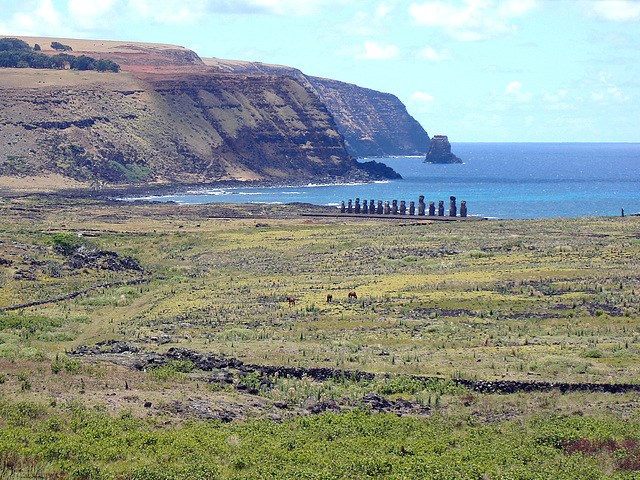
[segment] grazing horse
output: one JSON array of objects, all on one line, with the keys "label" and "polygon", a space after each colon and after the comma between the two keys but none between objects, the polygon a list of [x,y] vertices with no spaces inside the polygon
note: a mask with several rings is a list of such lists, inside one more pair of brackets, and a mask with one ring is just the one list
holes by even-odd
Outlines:
[{"label": "grazing horse", "polygon": [[295,298],[293,297],[288,297],[287,300],[290,306],[293,305],[295,305]]},{"label": "grazing horse", "polygon": [[348,293],[348,298],[350,299],[352,298],[357,299],[357,295],[355,291],[352,291]]},{"label": "grazing horse", "polygon": [[333,297],[331,293],[327,294],[327,300],[325,301],[329,302],[332,302]]}]

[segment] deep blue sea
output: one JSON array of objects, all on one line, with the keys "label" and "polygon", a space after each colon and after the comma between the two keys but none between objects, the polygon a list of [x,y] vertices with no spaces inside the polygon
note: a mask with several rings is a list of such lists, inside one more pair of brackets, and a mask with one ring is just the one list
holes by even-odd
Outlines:
[{"label": "deep blue sea", "polygon": [[356,185],[317,185],[265,188],[209,189],[186,194],[146,197],[147,200],[172,201],[185,204],[221,202],[240,203],[287,203],[298,202],[339,206],[341,202],[357,198],[371,200],[394,200],[418,203],[418,196],[425,195],[425,202],[443,200],[448,212],[450,196],[456,196],[458,208],[462,199],[467,202],[468,215],[507,219],[600,216],[620,216],[623,208],[626,214],[640,213],[640,143],[453,143],[451,151],[463,160],[465,164],[451,165],[435,165],[423,163],[423,157],[375,158],[393,168],[403,176],[402,180]]}]

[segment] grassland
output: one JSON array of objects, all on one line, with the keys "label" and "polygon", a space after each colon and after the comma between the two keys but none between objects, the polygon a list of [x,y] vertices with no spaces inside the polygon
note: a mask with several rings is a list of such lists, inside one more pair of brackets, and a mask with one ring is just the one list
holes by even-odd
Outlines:
[{"label": "grassland", "polygon": [[[640,394],[632,390],[615,394],[587,390],[562,394],[559,390],[485,394],[462,387],[455,379],[614,384],[638,384],[640,348],[638,257],[640,253],[640,217],[467,222],[389,221],[301,216],[314,210],[307,206],[187,206],[25,197],[0,202],[0,372],[0,473],[3,478],[581,478],[637,478],[640,460],[637,408]],[[145,371],[127,368],[138,355],[167,352],[171,347],[237,359],[247,365],[316,368],[377,374],[362,380],[348,375],[324,380],[267,375],[232,367],[203,372],[188,362],[168,362]],[[119,354],[71,355],[81,345],[107,344],[122,340],[136,348]]]}]

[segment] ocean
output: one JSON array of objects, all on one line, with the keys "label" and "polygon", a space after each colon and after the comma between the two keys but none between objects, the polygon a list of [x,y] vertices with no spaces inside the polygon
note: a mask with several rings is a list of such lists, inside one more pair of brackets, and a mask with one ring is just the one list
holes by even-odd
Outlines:
[{"label": "ocean", "polygon": [[461,201],[466,201],[469,216],[508,219],[603,216],[640,213],[640,143],[452,143],[452,152],[463,160],[464,164],[448,165],[425,164],[422,157],[369,158],[386,163],[402,175],[404,179],[367,184],[337,185],[315,185],[263,188],[235,188],[223,189],[209,188],[180,194],[143,197],[148,200],[169,201],[185,204],[222,202],[237,203],[290,203],[297,202],[337,206],[351,199],[393,201],[414,201],[417,206],[419,196],[424,195],[426,204],[443,200],[448,213],[450,195],[456,197],[458,209]]}]

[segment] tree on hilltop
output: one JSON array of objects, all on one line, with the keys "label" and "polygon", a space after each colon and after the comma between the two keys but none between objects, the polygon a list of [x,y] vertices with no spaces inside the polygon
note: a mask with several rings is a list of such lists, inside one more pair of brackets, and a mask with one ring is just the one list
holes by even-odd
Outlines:
[{"label": "tree on hilltop", "polygon": [[72,57],[75,59],[71,63],[71,68],[79,70],[95,70],[95,59],[92,58],[85,55],[82,55],[78,57]]},{"label": "tree on hilltop", "polygon": [[6,37],[4,38],[0,38],[0,51],[30,51],[31,49],[28,43],[27,43],[22,40],[15,38],[10,38]]},{"label": "tree on hilltop", "polygon": [[116,72],[116,73],[120,71],[120,66],[116,63],[110,60],[104,59],[100,59],[95,62],[95,69],[101,72],[108,71]]},{"label": "tree on hilltop", "polygon": [[[97,60],[91,57],[84,55],[77,56],[66,53],[60,53],[50,56],[39,52],[40,47],[37,43],[33,49],[25,42],[16,38],[6,38],[0,38],[0,67],[11,68],[63,69],[89,70],[120,72],[120,66],[116,63],[110,60],[104,59]],[[58,42],[52,42],[51,47],[59,51],[61,50],[64,52],[73,50],[69,46],[63,45]]]},{"label": "tree on hilltop", "polygon": [[52,41],[54,42],[51,42],[51,48],[52,48],[57,51],[72,51],[72,47],[68,46],[56,41]]},{"label": "tree on hilltop", "polygon": [[72,69],[72,64],[76,57],[72,55],[64,53],[60,53],[49,57],[51,64],[51,68],[60,69],[64,69],[68,67]]}]

